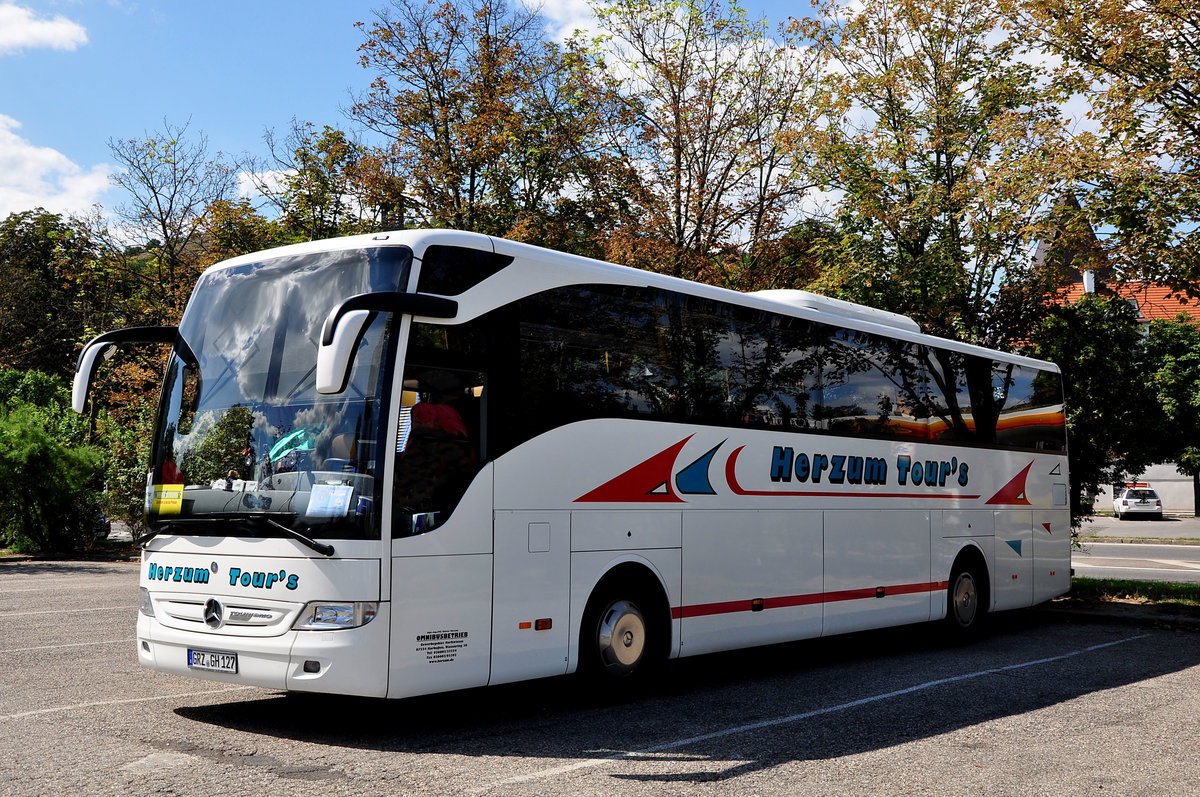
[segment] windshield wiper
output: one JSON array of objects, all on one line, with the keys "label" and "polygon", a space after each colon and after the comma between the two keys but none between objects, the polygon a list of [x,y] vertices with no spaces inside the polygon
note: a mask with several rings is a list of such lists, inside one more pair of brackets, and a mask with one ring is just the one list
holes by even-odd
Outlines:
[{"label": "windshield wiper", "polygon": [[228,523],[238,524],[244,527],[251,525],[252,521],[260,521],[283,532],[289,537],[325,556],[332,556],[335,551],[334,546],[314,540],[295,530],[264,515],[250,515],[246,516],[223,518],[182,518],[166,521],[156,528],[134,540],[134,544],[141,545],[166,530],[181,529],[188,526]]},{"label": "windshield wiper", "polygon": [[314,540],[293,529],[278,522],[268,517],[264,517],[265,522],[271,526],[282,531],[293,539],[305,545],[313,550],[326,556],[332,556],[335,551],[334,546]]}]

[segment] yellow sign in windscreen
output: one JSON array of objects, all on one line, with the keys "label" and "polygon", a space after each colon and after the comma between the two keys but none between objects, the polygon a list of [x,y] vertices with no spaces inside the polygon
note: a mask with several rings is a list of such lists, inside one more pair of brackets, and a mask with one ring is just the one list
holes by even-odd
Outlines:
[{"label": "yellow sign in windscreen", "polygon": [[154,485],[153,490],[151,508],[152,513],[160,515],[176,515],[181,513],[184,485]]}]

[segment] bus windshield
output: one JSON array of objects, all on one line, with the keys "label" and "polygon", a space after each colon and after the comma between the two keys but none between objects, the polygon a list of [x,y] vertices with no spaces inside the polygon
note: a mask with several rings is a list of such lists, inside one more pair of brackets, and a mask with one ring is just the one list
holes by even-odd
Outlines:
[{"label": "bus windshield", "polygon": [[394,351],[391,315],[381,314],[373,318],[363,334],[346,391],[329,397],[315,391],[316,356],[323,320],[334,305],[352,295],[373,291],[402,291],[406,287],[413,254],[405,246],[276,257],[252,264],[214,269],[200,279],[182,319],[178,339],[166,369],[146,502],[149,523],[183,534],[239,534],[243,536],[280,536],[286,528],[311,537],[377,539],[388,388]]}]

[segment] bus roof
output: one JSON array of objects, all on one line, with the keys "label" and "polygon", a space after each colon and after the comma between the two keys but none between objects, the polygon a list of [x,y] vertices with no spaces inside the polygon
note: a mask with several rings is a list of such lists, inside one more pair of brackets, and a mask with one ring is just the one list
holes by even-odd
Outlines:
[{"label": "bus roof", "polygon": [[522,280],[507,279],[503,270],[485,281],[486,291],[471,290],[460,296],[460,319],[465,320],[528,294],[529,277],[539,290],[591,283],[653,287],[808,320],[832,324],[958,352],[1058,372],[1058,366],[1050,362],[925,334],[911,317],[790,288],[745,293],[482,234],[442,229],[421,229],[358,235],[300,243],[240,256],[211,266],[210,271],[281,257],[384,246],[408,246],[419,261],[430,246],[460,246],[513,256],[532,268],[522,268]]}]

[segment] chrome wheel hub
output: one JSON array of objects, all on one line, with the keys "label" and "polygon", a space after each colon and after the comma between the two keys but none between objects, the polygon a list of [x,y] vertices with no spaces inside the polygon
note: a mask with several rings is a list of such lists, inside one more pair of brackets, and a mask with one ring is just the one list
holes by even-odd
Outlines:
[{"label": "chrome wheel hub", "polygon": [[961,626],[966,627],[972,624],[978,610],[979,597],[976,585],[973,577],[969,572],[960,573],[953,586],[952,603],[955,621]]},{"label": "chrome wheel hub", "polygon": [[646,627],[644,619],[636,605],[626,600],[618,600],[609,605],[601,617],[598,629],[597,645],[601,661],[605,669],[616,675],[623,675],[631,673],[636,669],[644,654],[646,641]]}]

